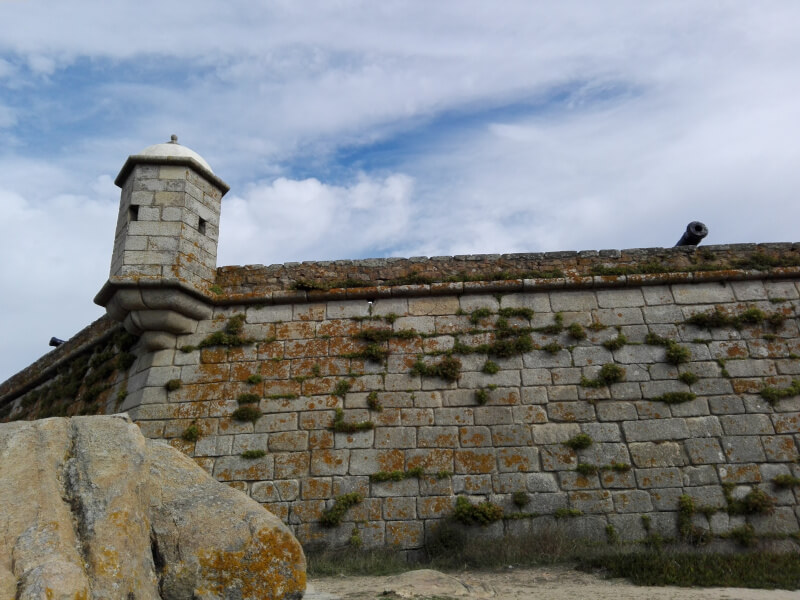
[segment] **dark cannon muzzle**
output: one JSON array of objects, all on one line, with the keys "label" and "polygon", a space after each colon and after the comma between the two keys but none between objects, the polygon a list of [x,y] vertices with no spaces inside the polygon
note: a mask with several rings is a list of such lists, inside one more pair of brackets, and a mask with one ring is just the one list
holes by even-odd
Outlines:
[{"label": "dark cannon muzzle", "polygon": [[50,341],[49,342],[49,346],[53,347],[57,347],[64,343],[65,341],[55,337],[51,337]]},{"label": "dark cannon muzzle", "polygon": [[695,246],[700,243],[701,240],[707,236],[708,232],[706,225],[698,221],[694,221],[689,223],[684,233],[675,246]]}]

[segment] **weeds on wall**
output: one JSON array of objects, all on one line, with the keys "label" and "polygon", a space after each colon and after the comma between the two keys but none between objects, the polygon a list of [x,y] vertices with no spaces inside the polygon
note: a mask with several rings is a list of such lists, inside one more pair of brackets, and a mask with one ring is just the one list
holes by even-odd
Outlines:
[{"label": "weeds on wall", "polygon": [[625,377],[625,369],[613,363],[609,363],[602,366],[597,376],[593,379],[589,379],[584,376],[581,377],[580,386],[590,388],[596,388],[623,381]]},{"label": "weeds on wall", "polygon": [[453,382],[457,381],[460,376],[460,372],[462,365],[460,360],[451,356],[445,356],[437,363],[433,365],[427,365],[420,356],[411,368],[411,375],[418,375],[430,377],[440,377],[446,381]]},{"label": "weeds on wall", "polygon": [[363,500],[363,496],[356,492],[345,494],[334,499],[333,505],[329,508],[323,511],[320,521],[320,524],[324,527],[330,528],[338,526],[346,513],[351,507],[361,503]]},{"label": "weeds on wall", "polygon": [[457,496],[452,518],[456,521],[466,525],[480,525],[485,526],[503,518],[503,510],[500,506],[485,500],[474,506],[465,496]]},{"label": "weeds on wall", "polygon": [[366,421],[353,423],[345,422],[344,419],[344,411],[340,408],[336,408],[331,430],[338,433],[354,433],[362,431],[372,430],[375,424],[371,421]]},{"label": "weeds on wall", "polygon": [[234,420],[241,422],[250,422],[255,424],[262,415],[261,411],[257,407],[252,404],[245,404],[234,410],[231,416]]},{"label": "weeds on wall", "polygon": [[800,395],[800,379],[794,379],[789,387],[783,388],[778,388],[770,386],[767,386],[760,391],[759,395],[769,403],[773,405],[782,399]]}]

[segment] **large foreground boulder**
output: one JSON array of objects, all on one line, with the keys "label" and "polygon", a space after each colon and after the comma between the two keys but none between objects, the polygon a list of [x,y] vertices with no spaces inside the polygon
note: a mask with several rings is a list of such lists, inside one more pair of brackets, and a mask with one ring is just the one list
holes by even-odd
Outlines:
[{"label": "large foreground boulder", "polygon": [[193,461],[162,442],[146,440],[127,416],[57,418],[0,424],[0,597],[22,600],[123,600],[300,599],[305,589],[305,560],[300,544],[281,521],[245,495],[212,479]]}]

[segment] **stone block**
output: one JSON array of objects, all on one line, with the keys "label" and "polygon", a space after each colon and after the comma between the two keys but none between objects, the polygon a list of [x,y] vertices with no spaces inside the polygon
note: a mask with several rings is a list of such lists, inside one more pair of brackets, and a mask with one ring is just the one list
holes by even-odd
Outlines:
[{"label": "stone block", "polygon": [[480,494],[484,495],[492,492],[492,476],[488,474],[472,474],[470,475],[455,475],[452,477],[453,487],[454,494]]},{"label": "stone block", "polygon": [[539,424],[547,422],[547,414],[544,408],[541,406],[532,405],[534,406],[516,406],[512,407],[512,412],[515,424]]},{"label": "stone block", "polygon": [[690,437],[694,438],[715,437],[719,437],[724,433],[718,417],[713,416],[687,418],[685,421],[690,433]]},{"label": "stone block", "polygon": [[760,438],[768,461],[773,462],[795,462],[798,458],[798,451],[793,437],[789,435],[784,435],[780,436],[764,436]]},{"label": "stone block", "polygon": [[448,496],[434,496],[432,497],[421,497],[416,499],[417,503],[417,514],[419,519],[445,518],[454,511],[454,500]]},{"label": "stone block", "polygon": [[572,401],[579,399],[578,387],[574,385],[565,385],[561,386],[552,386],[547,388],[547,397],[551,402]]},{"label": "stone block", "polygon": [[632,513],[651,512],[653,509],[651,498],[648,492],[641,490],[626,490],[612,493],[614,507],[617,513]]},{"label": "stone block", "polygon": [[349,466],[350,450],[346,449],[337,450],[327,449],[311,450],[311,464],[310,471],[312,475],[347,475]]},{"label": "stone block", "polygon": [[752,464],[739,464],[737,465],[719,465],[717,468],[719,473],[720,479],[723,483],[757,483],[762,481],[762,475],[758,465]]},{"label": "stone block", "polygon": [[552,369],[552,378],[553,384],[558,385],[576,384],[580,383],[582,374],[582,369],[575,367],[569,368],[558,368]]},{"label": "stone block", "polygon": [[779,434],[788,433],[800,433],[800,412],[788,412],[781,414],[775,414],[771,415],[775,430],[775,432]]},{"label": "stone block", "polygon": [[719,482],[719,478],[716,469],[711,465],[705,465],[707,466],[687,467],[683,468],[684,485],[689,486],[696,486],[718,484]]},{"label": "stone block", "polygon": [[794,510],[790,507],[776,507],[774,511],[771,515],[758,515],[752,516],[749,520],[755,531],[756,535],[783,535],[792,534],[798,531],[798,522]]},{"label": "stone block", "polygon": [[598,309],[592,311],[593,320],[609,326],[617,326],[636,325],[643,324],[644,320],[641,308],[615,308],[613,309]]},{"label": "stone block", "polygon": [[417,430],[417,447],[422,448],[448,447],[453,448],[459,446],[459,431],[457,426],[436,426],[434,427],[419,427]]},{"label": "stone block", "polygon": [[371,496],[384,498],[387,497],[398,497],[419,496],[419,481],[415,478],[411,478],[400,481],[375,482],[371,483]]},{"label": "stone block", "polygon": [[657,363],[649,366],[649,373],[652,380],[656,380],[677,379],[678,375],[678,369],[675,365]]},{"label": "stone block", "polygon": [[699,464],[706,465],[711,464],[726,463],[726,458],[720,446],[719,441],[715,438],[692,438],[684,441],[686,451],[692,464]]},{"label": "stone block", "polygon": [[726,395],[724,396],[719,396],[708,399],[708,403],[711,413],[716,415],[739,414],[744,413],[744,405],[741,398],[737,396]]},{"label": "stone block", "polygon": [[308,452],[293,452],[289,453],[275,454],[275,479],[293,479],[309,476],[309,456]]},{"label": "stone block", "polygon": [[585,423],[580,426],[582,432],[588,434],[594,442],[617,442],[621,441],[621,437],[619,425],[615,423]]},{"label": "stone block", "polygon": [[534,442],[536,445],[557,444],[563,443],[582,432],[579,425],[575,424],[538,424],[531,427]]},{"label": "stone block", "polygon": [[233,442],[230,448],[231,454],[240,454],[245,451],[250,450],[262,450],[266,451],[268,442],[269,435],[265,433],[256,433],[252,434],[240,434],[233,436],[218,436],[218,439],[223,438],[233,438]]},{"label": "stone block", "polygon": [[517,491],[524,491],[526,488],[526,475],[523,473],[501,473],[503,474],[492,475],[493,489],[494,493],[499,494],[510,494]]},{"label": "stone block", "polygon": [[567,508],[568,502],[568,498],[567,493],[560,492],[554,493],[539,493],[533,494],[530,498],[530,502],[526,505],[525,509],[529,512],[540,514],[552,514],[561,509]]},{"label": "stone block", "polygon": [[416,316],[429,315],[455,315],[460,307],[458,298],[451,296],[434,296],[430,297],[408,298],[408,312],[412,315]]},{"label": "stone block", "polygon": [[763,414],[749,414],[747,415],[728,415],[720,416],[719,420],[723,428],[725,434],[731,436],[754,435],[769,435],[774,433],[772,422],[768,416]]},{"label": "stone block", "polygon": [[497,448],[496,454],[498,469],[501,473],[514,472],[524,472],[539,471],[539,453],[538,448],[531,447],[515,448]]},{"label": "stone block", "polygon": [[729,361],[726,365],[727,372],[733,377],[761,377],[772,376],[777,374],[774,362],[770,360],[745,359],[743,360]]},{"label": "stone block", "polygon": [[626,443],[602,443],[595,442],[588,449],[579,450],[580,458],[582,462],[587,462],[598,465],[608,465],[617,463],[630,464],[630,459]]},{"label": "stone block", "polygon": [[214,466],[213,475],[217,480],[225,482],[234,481],[269,480],[273,478],[273,468],[274,460],[272,456],[268,455],[260,458],[251,460],[242,458],[238,456],[222,456],[217,459]]},{"label": "stone block", "polygon": [[391,547],[399,549],[410,549],[422,547],[424,540],[424,526],[422,522],[418,521],[392,521],[387,523],[386,522],[385,535],[386,544]]},{"label": "stone block", "polygon": [[658,488],[650,489],[649,491],[653,505],[656,510],[663,511],[675,510],[679,504],[679,498],[683,493],[683,489],[678,487],[673,487],[671,488]]},{"label": "stone block", "polygon": [[604,470],[600,474],[600,482],[603,487],[609,489],[628,489],[636,487],[634,475],[632,470],[624,471]]},{"label": "stone block", "polygon": [[613,355],[610,351],[601,346],[577,346],[572,352],[574,366],[578,367],[594,365],[602,365],[613,362]]},{"label": "stone block", "polygon": [[767,300],[767,293],[763,281],[735,281],[730,283],[732,289],[735,297],[739,301],[744,301]]},{"label": "stone block", "polygon": [[707,399],[701,397],[691,401],[673,405],[671,407],[671,412],[673,417],[692,417],[708,415],[710,413]]},{"label": "stone block", "polygon": [[550,421],[559,422],[584,422],[595,421],[596,417],[594,404],[583,401],[575,402],[552,402],[547,405],[547,413]]},{"label": "stone block", "polygon": [[736,300],[734,296],[732,288],[728,284],[712,283],[700,283],[696,284],[675,284],[671,286],[674,299],[676,304],[686,305],[687,304],[714,304],[732,302]]},{"label": "stone block", "polygon": [[570,352],[565,349],[552,354],[542,350],[535,350],[523,355],[523,364],[526,369],[535,369],[561,367],[568,367],[572,366],[572,356]]},{"label": "stone block", "polygon": [[635,405],[629,402],[604,402],[596,404],[596,413],[599,421],[630,421],[638,419],[638,414]]},{"label": "stone block", "polygon": [[630,542],[643,540],[648,535],[644,528],[641,514],[619,514],[608,516],[609,524],[615,528],[621,542]]},{"label": "stone block", "polygon": [[647,442],[630,443],[628,447],[632,460],[636,467],[644,468],[682,466],[686,464],[686,460],[683,454],[680,443],[674,442],[663,442],[659,443]]},{"label": "stone block", "polygon": [[531,435],[529,427],[523,424],[514,424],[510,425],[495,425],[490,427],[492,438],[492,442],[495,447],[512,446],[529,446],[531,443]]},{"label": "stone block", "polygon": [[401,408],[401,421],[404,426],[419,426],[434,425],[434,410],[430,408]]},{"label": "stone block", "polygon": [[502,425],[507,424],[509,425],[514,423],[512,407],[490,406],[479,406],[474,408],[474,421],[476,425]]},{"label": "stone block", "polygon": [[376,427],[374,435],[374,447],[383,449],[396,448],[411,448],[416,447],[416,428],[412,427]]},{"label": "stone block", "polygon": [[737,463],[762,462],[766,460],[759,436],[723,436],[721,440],[723,450],[729,462]]},{"label": "stone block", "polygon": [[690,437],[689,431],[685,420],[681,419],[660,419],[658,420],[634,421],[625,421],[622,425],[626,438],[629,442],[640,441],[656,441],[682,439]]},{"label": "stone block", "polygon": [[600,488],[599,478],[597,474],[583,475],[575,471],[559,471],[560,489],[569,491]]},{"label": "stone block", "polygon": [[637,307],[645,305],[644,297],[641,290],[636,288],[629,289],[619,289],[599,290],[596,292],[598,304],[600,308]]},{"label": "stone block", "polygon": [[577,457],[575,451],[561,444],[555,444],[551,445],[545,445],[540,447],[540,454],[542,469],[546,471],[556,471],[573,470],[577,464]]},{"label": "stone block", "polygon": [[490,447],[492,444],[491,430],[486,426],[463,426],[459,429],[460,443],[462,447]]},{"label": "stone block", "polygon": [[539,368],[541,369],[528,369],[526,368],[521,370],[522,386],[546,386],[552,384],[552,377],[549,369]]},{"label": "stone block", "polygon": [[678,487],[682,486],[682,478],[679,468],[650,468],[648,469],[636,469],[635,473],[637,481],[639,487],[643,489]]},{"label": "stone block", "polygon": [[426,473],[436,473],[440,471],[448,471],[452,472],[454,469],[454,452],[452,449],[440,448],[432,448],[430,449],[411,449],[405,451],[406,459],[406,468],[411,469],[417,467],[422,467]]},{"label": "stone block", "polygon": [[614,351],[614,358],[616,362],[624,364],[638,363],[636,364],[659,363],[664,361],[665,350],[661,346],[639,345],[626,345],[619,349]]},{"label": "stone block", "polygon": [[649,306],[642,308],[644,319],[647,324],[671,324],[683,321],[683,313],[679,307],[672,305],[662,305],[658,306]]},{"label": "stone block", "polygon": [[455,472],[461,474],[484,474],[496,472],[496,457],[494,448],[474,448],[472,449],[466,449],[456,450],[454,455],[455,465]]},{"label": "stone block", "polygon": [[587,491],[573,491],[568,494],[570,506],[587,514],[608,513],[613,511],[613,503],[610,492],[606,490],[591,490]]}]

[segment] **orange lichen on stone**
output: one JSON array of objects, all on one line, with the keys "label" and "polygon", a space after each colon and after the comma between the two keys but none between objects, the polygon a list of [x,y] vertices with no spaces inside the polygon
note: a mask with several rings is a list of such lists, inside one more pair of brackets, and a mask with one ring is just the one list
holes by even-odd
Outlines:
[{"label": "orange lichen on stone", "polygon": [[763,384],[761,380],[753,379],[734,379],[732,382],[732,386],[735,393],[740,394],[752,394],[760,392],[763,387]]},{"label": "orange lichen on stone", "polygon": [[445,517],[453,511],[454,502],[452,498],[448,496],[435,496],[420,499],[418,505],[418,518],[438,518]]},{"label": "orange lichen on stone", "polygon": [[389,472],[403,470],[405,457],[403,451],[398,449],[391,449],[389,450],[381,450],[377,451],[376,460],[379,466],[379,470]]},{"label": "orange lichen on stone", "polygon": [[421,467],[428,472],[436,472],[444,470],[448,471],[452,470],[454,451],[450,449],[437,448],[439,449],[431,449],[408,451],[406,457],[406,469],[412,469],[417,467]]},{"label": "orange lichen on stone", "polygon": [[328,449],[334,447],[334,436],[332,432],[328,431],[317,431],[319,430],[309,432],[309,449]]},{"label": "orange lichen on stone", "polygon": [[202,570],[204,586],[196,591],[198,595],[211,594],[221,597],[229,595],[231,590],[237,590],[237,596],[245,600],[279,600],[289,597],[300,597],[306,588],[305,559],[300,546],[290,534],[280,531],[263,529],[255,534],[251,544],[242,551],[209,550],[201,553],[198,557]]},{"label": "orange lichen on stone", "polygon": [[293,340],[315,338],[316,323],[304,321],[302,322],[294,322],[275,324],[275,337],[279,340]]}]

